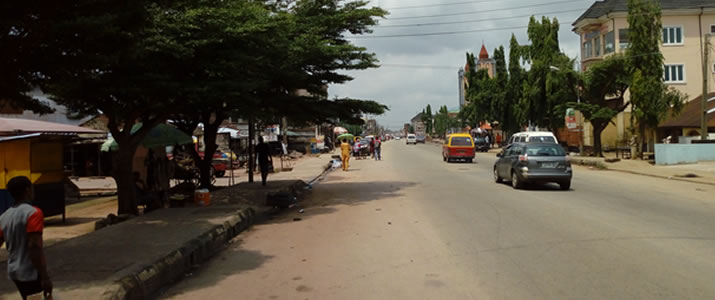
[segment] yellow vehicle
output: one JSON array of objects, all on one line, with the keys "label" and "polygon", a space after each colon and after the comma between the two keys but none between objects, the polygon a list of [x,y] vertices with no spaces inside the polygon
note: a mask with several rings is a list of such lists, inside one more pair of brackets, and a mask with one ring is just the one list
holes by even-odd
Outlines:
[{"label": "yellow vehicle", "polygon": [[469,163],[472,163],[475,156],[475,151],[474,142],[472,138],[469,134],[465,133],[458,133],[456,134],[452,134],[447,136],[443,145],[442,155],[444,161],[450,162],[454,160],[465,160]]}]

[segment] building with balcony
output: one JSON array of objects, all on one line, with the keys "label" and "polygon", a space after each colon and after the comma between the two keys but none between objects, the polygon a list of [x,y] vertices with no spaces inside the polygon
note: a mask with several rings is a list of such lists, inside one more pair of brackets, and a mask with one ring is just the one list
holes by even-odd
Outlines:
[{"label": "building with balcony", "polygon": [[[715,33],[715,0],[659,0],[662,12],[663,35],[660,49],[664,59],[664,72],[663,76],[665,83],[688,95],[688,102],[702,95],[703,74],[703,46],[706,34]],[[605,0],[595,2],[572,24],[574,32],[580,37],[581,59],[581,68],[585,71],[592,65],[615,53],[625,53],[629,43],[628,39],[627,0]],[[627,135],[630,115],[630,107],[616,117],[615,124],[608,127],[602,134],[603,145],[614,146],[629,139]],[[715,66],[712,57],[706,64],[710,70],[708,74],[710,87],[715,86]],[[589,124],[585,124],[585,145],[592,145],[591,129]],[[693,132],[691,129],[683,129],[682,136]]]}]

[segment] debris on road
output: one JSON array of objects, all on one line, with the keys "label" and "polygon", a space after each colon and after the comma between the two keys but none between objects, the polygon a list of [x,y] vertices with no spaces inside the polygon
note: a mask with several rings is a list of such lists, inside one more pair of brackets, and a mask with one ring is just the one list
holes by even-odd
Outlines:
[{"label": "debris on road", "polygon": [[293,221],[300,221],[303,219],[299,218],[293,218]]}]

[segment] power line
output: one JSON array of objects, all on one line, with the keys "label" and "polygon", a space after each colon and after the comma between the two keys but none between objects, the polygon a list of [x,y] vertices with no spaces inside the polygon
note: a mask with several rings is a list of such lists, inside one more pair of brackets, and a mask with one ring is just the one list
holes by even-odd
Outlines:
[{"label": "power line", "polygon": [[458,67],[450,66],[426,65],[420,65],[400,64],[380,64],[381,67],[390,67],[403,68],[424,69],[441,69],[456,70],[457,68]]},{"label": "power line", "polygon": [[408,37],[423,36],[432,36],[451,35],[469,33],[490,31],[505,30],[510,30],[517,29],[528,28],[528,25],[522,25],[520,26],[516,26],[496,28],[486,28],[471,30],[455,31],[433,32],[429,33],[407,34],[382,35],[374,36],[373,35],[367,36],[349,36],[345,38],[359,39],[382,38]]},{"label": "power line", "polygon": [[501,17],[481,19],[477,20],[456,21],[448,22],[419,23],[413,24],[407,24],[385,25],[378,25],[378,28],[407,27],[414,27],[425,26],[442,25],[457,24],[474,23],[486,21],[500,20],[516,18],[529,17],[536,14],[552,14],[565,13],[570,12],[583,11],[583,9],[570,9],[572,10],[553,11],[549,12],[537,13],[533,13],[522,15]]},{"label": "power line", "polygon": [[569,3],[573,3],[586,2],[582,0],[580,1],[568,0],[561,0],[563,1],[558,1],[542,3],[521,6],[515,7],[505,8],[486,10],[474,11],[453,13],[432,15],[415,16],[399,17],[387,18],[387,20],[411,19],[439,17],[452,16],[466,15],[483,13],[487,12],[491,12],[504,11],[518,9],[527,8],[531,8],[549,5]]},{"label": "power line", "polygon": [[418,5],[408,6],[394,7],[390,7],[384,8],[382,9],[393,10],[406,9],[419,8],[436,7],[445,6],[460,5],[476,3],[495,2],[503,2],[499,0],[474,0],[472,1],[452,2],[436,4]]}]

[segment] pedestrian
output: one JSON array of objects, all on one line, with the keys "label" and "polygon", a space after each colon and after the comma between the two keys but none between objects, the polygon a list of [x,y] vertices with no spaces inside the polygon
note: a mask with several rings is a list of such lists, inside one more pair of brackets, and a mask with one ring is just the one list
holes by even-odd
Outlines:
[{"label": "pedestrian", "polygon": [[256,152],[260,169],[262,181],[262,185],[266,187],[266,182],[269,170],[269,166],[273,164],[269,146],[264,141],[263,137],[259,137],[259,142],[256,148]]},{"label": "pedestrian", "polygon": [[349,167],[349,163],[351,148],[350,144],[347,141],[347,139],[343,139],[340,147],[341,151],[342,159],[343,171],[347,171]]},{"label": "pedestrian", "polygon": [[501,147],[502,137],[501,133],[499,133],[496,135],[496,139],[497,147]]},{"label": "pedestrian", "polygon": [[375,158],[375,138],[373,138],[370,140],[369,147],[371,157]]},{"label": "pedestrian", "polygon": [[490,147],[488,148],[491,148],[490,136],[488,133],[485,137],[486,144]]},{"label": "pedestrian", "polygon": [[381,160],[381,142],[379,137],[375,137],[377,138],[374,141],[374,146],[375,150],[374,155],[376,160]]},{"label": "pedestrian", "polygon": [[45,299],[50,299],[53,287],[47,271],[46,261],[43,250],[42,234],[44,226],[43,222],[44,218],[43,212],[38,208],[30,205],[33,197],[32,183],[27,177],[19,176],[11,179],[6,185],[7,189],[14,201],[14,205],[4,212],[0,217],[0,246],[6,242],[6,247],[9,253],[7,262],[8,276],[15,284],[23,300],[27,299],[28,296],[43,293]]}]

